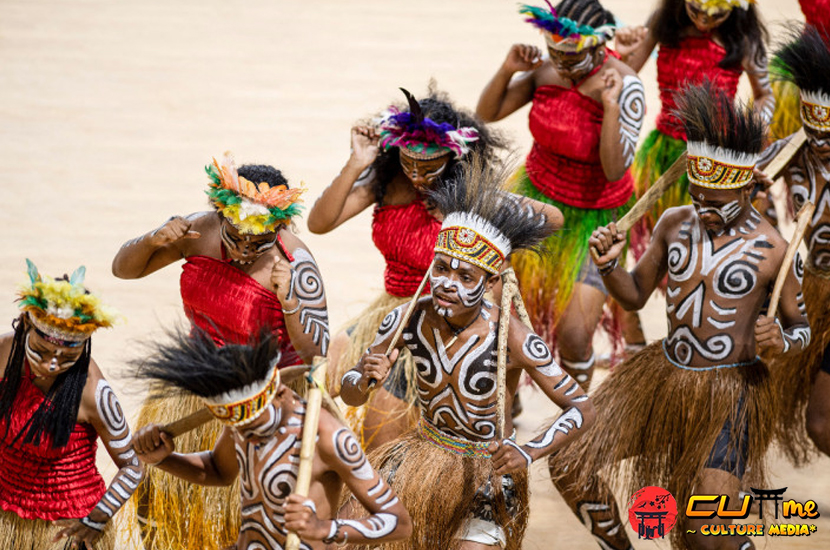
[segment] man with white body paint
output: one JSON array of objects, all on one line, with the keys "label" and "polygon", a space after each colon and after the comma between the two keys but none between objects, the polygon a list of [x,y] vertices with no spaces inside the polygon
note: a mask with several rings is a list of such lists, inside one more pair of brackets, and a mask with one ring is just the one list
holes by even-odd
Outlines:
[{"label": "man with white body paint", "polygon": [[382,546],[389,549],[476,548],[520,548],[528,514],[527,469],[533,461],[571,442],[593,421],[593,407],[577,382],[561,370],[543,340],[512,316],[507,341],[506,410],[510,408],[521,374],[525,371],[552,401],[566,411],[535,439],[521,446],[512,439],[513,427],[509,413],[505,419],[505,439],[498,439],[497,341],[499,310],[483,297],[497,282],[500,268],[511,251],[534,247],[553,232],[545,215],[535,212],[528,202],[498,192],[505,175],[483,167],[474,160],[460,179],[430,195],[445,216],[435,247],[435,261],[430,275],[431,295],[419,300],[390,356],[384,354],[403,318],[406,304],[392,311],[384,320],[373,343],[358,365],[344,375],[340,397],[349,405],[360,405],[367,400],[371,380],[383,383],[401,347],[407,346],[415,360],[421,417],[417,427],[369,455],[371,461],[390,482],[413,517],[414,534],[406,544]]},{"label": "man with white body paint", "polygon": [[[652,344],[617,368],[594,394],[599,417],[595,426],[580,443],[550,457],[551,475],[560,492],[603,549],[631,549],[611,493],[599,472],[628,496],[646,486],[664,486],[683,507],[692,494],[726,494],[736,503],[740,486],[765,487],[764,456],[774,432],[773,421],[780,412],[769,370],[758,354],[771,357],[803,350],[811,338],[800,290],[801,260],[788,267],[776,319],[761,315],[781,268],[788,244],[750,204],[754,166],[763,143],[764,129],[760,116],[745,107],[736,107],[729,98],[710,85],[691,87],[676,98],[689,140],[687,168],[693,205],[668,209],[659,220],[646,252],[630,273],[616,261],[625,245],[625,237],[613,224],[596,230],[590,242],[598,254],[596,262],[611,295],[627,310],[641,309],[660,282],[667,277],[667,338]],[[731,519],[678,516],[671,534],[674,548],[754,548],[747,536],[701,537],[701,524],[729,523]]]},{"label": "man with white body paint", "polygon": [[[411,529],[410,517],[394,492],[372,468],[353,433],[324,409],[320,411],[318,435],[313,462],[311,486],[307,498],[293,494],[297,479],[306,403],[288,387],[280,383],[279,353],[274,357],[276,338],[269,335],[253,346],[228,344],[220,348],[203,332],[192,337],[180,333],[172,344],[160,345],[156,353],[136,368],[137,377],[164,382],[164,393],[182,391],[200,396],[212,414],[225,425],[212,450],[199,453],[175,454],[174,440],[156,424],[145,425],[135,436],[135,449],[142,461],[188,481],[202,485],[230,485],[240,475],[241,509],[241,527],[234,550],[283,549],[288,531],[296,532],[301,538],[301,549],[324,549],[328,544],[371,543],[407,538]],[[344,483],[371,515],[357,520],[334,519]]]}]

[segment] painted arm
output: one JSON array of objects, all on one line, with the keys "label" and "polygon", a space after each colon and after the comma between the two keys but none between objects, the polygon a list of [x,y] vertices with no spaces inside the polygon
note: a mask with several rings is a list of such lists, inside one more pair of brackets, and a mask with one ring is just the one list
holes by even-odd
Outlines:
[{"label": "painted arm", "polygon": [[346,164],[338,175],[316,201],[308,215],[307,222],[309,230],[317,235],[327,233],[358,214],[374,203],[371,182],[374,174],[369,170],[379,153],[379,135],[375,129],[365,126],[356,126],[351,129],[351,146],[352,152]]},{"label": "painted arm", "polygon": [[754,102],[754,108],[761,116],[765,124],[769,125],[772,121],[775,108],[775,99],[770,82],[768,70],[768,63],[766,51],[761,43],[755,49],[752,55],[745,59],[743,63],[743,67],[746,72],[752,89]]},{"label": "painted arm", "polygon": [[290,495],[285,508],[286,530],[297,532],[302,540],[322,540],[329,544],[343,545],[348,544],[376,544],[409,538],[412,528],[410,516],[394,491],[372,467],[353,433],[330,418],[321,418],[319,438],[317,448],[320,457],[330,469],[336,473],[370,515],[359,519],[339,519],[331,520],[318,518],[307,497],[300,497],[295,494]]},{"label": "painted arm", "polygon": [[408,304],[403,304],[390,312],[384,319],[379,327],[374,341],[355,367],[345,373],[342,378],[340,397],[347,405],[354,406],[362,405],[369,399],[369,384],[372,379],[376,381],[376,387],[380,387],[388,376],[392,366],[397,358],[399,351],[403,346],[403,338],[398,339],[395,349],[389,357],[385,355],[387,348],[403,318]]},{"label": "painted arm", "polygon": [[595,416],[594,406],[589,397],[581,388],[578,382],[562,370],[555,360],[550,350],[541,337],[529,330],[517,319],[511,318],[509,343],[510,363],[516,367],[522,368],[548,397],[552,401],[562,409],[563,413],[538,436],[524,445],[520,445],[508,439],[499,444],[491,444],[491,450],[496,449],[492,458],[497,474],[503,475],[522,468],[529,467],[532,462],[550,454],[575,440],[594,422]]},{"label": "painted arm", "polygon": [[55,522],[63,528],[55,538],[70,537],[75,540],[87,542],[90,546],[95,542],[114,515],[129,499],[142,479],[145,472],[134,451],[131,433],[118,398],[107,381],[101,376],[97,366],[91,366],[90,377],[93,381],[84,392],[84,411],[110,456],[119,469],[102,498],[86,517],[78,519],[59,520]]},{"label": "painted arm", "polygon": [[[543,63],[542,52],[535,46],[520,44],[513,44],[504,62],[482,92],[476,108],[477,115],[486,122],[498,121],[508,116],[532,100],[535,87],[534,78],[534,71]],[[524,72],[519,77],[513,78],[516,72]]]},{"label": "painted arm", "polygon": [[326,356],[329,343],[329,331],[327,303],[322,278],[314,258],[304,246],[300,246],[293,250],[294,261],[290,263],[284,258],[277,257],[272,269],[271,280],[275,292],[282,306],[286,328],[292,345],[305,362],[310,364],[315,356]]},{"label": "painted arm", "polygon": [[505,192],[504,196],[510,199],[519,207],[525,205],[525,212],[529,218],[533,214],[541,214],[545,217],[545,221],[552,232],[561,229],[564,224],[564,217],[561,211],[553,205],[510,192]]},{"label": "painted arm", "polygon": [[756,323],[755,330],[756,343],[759,349],[759,353],[769,356],[775,356],[783,354],[798,353],[807,348],[811,338],[811,332],[807,317],[805,304],[802,293],[803,261],[799,253],[796,253],[792,266],[787,275],[779,303],[778,314],[774,320],[761,315]]},{"label": "painted arm", "polygon": [[603,118],[600,143],[600,156],[604,174],[609,181],[616,181],[622,178],[634,159],[636,147],[645,112],[645,97],[642,83],[636,75],[623,75],[614,68],[608,68],[602,74],[604,88],[602,92]]},{"label": "painted arm", "polygon": [[198,239],[201,235],[193,226],[195,220],[207,212],[203,212],[190,215],[186,217],[174,216],[157,228],[145,234],[124,243],[113,260],[112,271],[115,276],[124,279],[134,279],[143,277],[183,258],[184,254],[182,249],[183,241],[189,239]]}]

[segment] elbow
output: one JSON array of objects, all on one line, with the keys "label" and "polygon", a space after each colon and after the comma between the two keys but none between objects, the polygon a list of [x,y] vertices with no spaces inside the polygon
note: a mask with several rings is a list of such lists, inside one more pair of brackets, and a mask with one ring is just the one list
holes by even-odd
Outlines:
[{"label": "elbow", "polygon": [[313,210],[309,215],[307,222],[307,228],[311,233],[319,235],[327,233],[332,229],[331,224],[327,224],[317,216],[315,216]]},{"label": "elbow", "polygon": [[616,182],[622,179],[625,175],[628,169],[625,165],[617,167],[607,167],[603,166],[603,171],[606,178],[609,182]]},{"label": "elbow", "polygon": [[411,536],[413,529],[412,521],[410,515],[405,509],[399,518],[399,523],[397,531],[396,529],[396,534],[399,540],[403,540],[407,539]]},{"label": "elbow", "polygon": [[595,424],[596,418],[596,409],[594,405],[593,400],[589,398],[589,399],[584,402],[581,407],[581,411],[583,416],[583,422],[582,431],[585,431]]}]

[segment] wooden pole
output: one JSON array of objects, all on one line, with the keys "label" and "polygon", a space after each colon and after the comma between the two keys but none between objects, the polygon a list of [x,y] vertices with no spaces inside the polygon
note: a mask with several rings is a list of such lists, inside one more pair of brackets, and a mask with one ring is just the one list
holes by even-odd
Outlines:
[{"label": "wooden pole", "polygon": [[803,126],[793,136],[790,140],[766,166],[764,171],[773,181],[779,178],[787,165],[806,141],[806,134]]},{"label": "wooden pole", "polygon": [[[299,469],[294,493],[303,497],[307,496],[310,488],[315,447],[316,443],[320,412],[323,398],[323,393],[318,384],[325,384],[326,363],[322,362],[313,373],[315,381],[309,390],[308,394],[305,417],[302,433]],[[286,539],[286,550],[299,550],[300,540],[296,533],[289,532]]]},{"label": "wooden pole", "polygon": [[778,305],[784,284],[786,280],[797,250],[798,249],[815,210],[815,205],[808,201],[803,205],[798,214],[796,220],[796,228],[787,249],[774,285],[767,314],[767,317],[774,319],[777,313]]},{"label": "wooden pole", "polygon": [[502,273],[502,290],[499,319],[497,358],[497,416],[496,439],[500,442],[504,439],[505,427],[506,389],[506,372],[508,331],[511,313],[511,308],[514,296],[518,291],[515,281],[515,276],[511,267]]}]

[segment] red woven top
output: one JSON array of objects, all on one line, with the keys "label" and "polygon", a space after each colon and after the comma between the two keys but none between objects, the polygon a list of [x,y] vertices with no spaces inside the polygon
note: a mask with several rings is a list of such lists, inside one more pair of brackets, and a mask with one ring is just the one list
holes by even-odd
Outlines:
[{"label": "red woven top", "polygon": [[[276,295],[247,274],[225,261],[205,256],[195,255],[187,258],[180,279],[180,290],[185,312],[191,322],[211,335],[218,344],[231,343],[246,344],[266,326],[276,333],[281,343],[280,367],[301,364],[301,360],[291,344],[284,321],[281,305]],[[289,261],[294,261],[291,256],[287,255]]]},{"label": "red woven top", "polygon": [[[54,520],[64,518],[84,518],[100,500],[106,489],[105,483],[96,467],[97,434],[91,425],[76,423],[66,446],[56,449],[52,447],[52,437],[43,434],[39,445],[23,444],[23,437],[12,443],[17,435],[45,399],[44,393],[33,384],[28,362],[24,362],[24,374],[14,404],[8,433],[0,443],[0,508],[26,519]],[[0,435],[6,434],[6,422],[0,419]]]},{"label": "red woven top", "polygon": [[718,66],[726,53],[725,49],[706,36],[692,36],[682,39],[677,46],[660,45],[657,62],[657,71],[662,107],[656,122],[657,129],[668,136],[685,141],[685,132],[679,119],[671,113],[677,108],[673,95],[688,84],[698,84],[707,78],[734,99],[742,69],[724,69]]},{"label": "red woven top", "polygon": [[550,198],[573,207],[589,209],[609,209],[618,207],[626,203],[633,193],[633,184],[629,171],[617,182],[609,182],[604,174],[600,158],[600,141],[603,112],[601,103],[580,93],[576,88],[566,88],[555,85],[547,85],[536,88],[533,98],[529,121],[530,130],[534,138],[534,143],[526,161],[526,171],[533,185]]},{"label": "red woven top", "polygon": [[442,223],[429,213],[421,200],[416,200],[408,204],[379,206],[375,207],[372,226],[372,236],[374,244],[384,257],[386,262],[384,277],[385,289],[390,295],[402,297],[412,296],[416,291],[434,256],[434,248]]},{"label": "red woven top", "polygon": [[807,22],[812,25],[820,29],[824,27],[826,32],[830,32],[830,0],[799,0],[799,4]]}]

